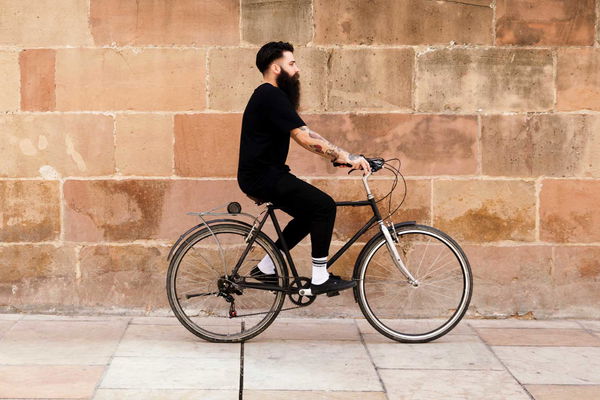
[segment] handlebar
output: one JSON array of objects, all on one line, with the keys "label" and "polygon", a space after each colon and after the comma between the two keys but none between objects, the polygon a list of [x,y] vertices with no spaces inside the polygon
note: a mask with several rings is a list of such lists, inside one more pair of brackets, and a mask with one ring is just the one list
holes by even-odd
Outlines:
[{"label": "handlebar", "polygon": [[[372,172],[375,172],[381,169],[385,163],[385,160],[382,158],[368,158],[361,154],[362,158],[363,156],[369,164]],[[333,166],[336,167],[341,166],[352,167],[352,165],[348,163],[339,163],[332,161]],[[353,171],[355,169],[352,169],[349,173]]]}]

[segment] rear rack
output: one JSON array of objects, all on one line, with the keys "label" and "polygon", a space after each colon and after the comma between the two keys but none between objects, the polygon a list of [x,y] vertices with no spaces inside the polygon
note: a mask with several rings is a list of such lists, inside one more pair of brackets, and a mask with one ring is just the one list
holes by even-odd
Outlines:
[{"label": "rear rack", "polygon": [[[235,202],[228,202],[230,203],[223,204],[203,212],[188,212],[185,214],[198,216],[202,222],[199,224],[191,228],[181,235],[170,250],[166,260],[171,260],[172,255],[182,240],[183,240],[189,236],[194,232],[205,227],[213,237],[219,249],[219,251],[224,265],[225,263],[223,249],[219,241],[210,226],[212,220],[207,221],[204,216],[232,216],[236,217],[241,216],[249,218],[252,220],[252,225],[255,225],[258,221],[258,217],[248,213],[241,212],[241,207],[239,203]],[[215,211],[226,207],[227,212],[217,212]],[[214,222],[221,221],[226,221],[224,220],[214,220]],[[245,222],[239,221],[238,222],[249,225]],[[232,222],[236,220],[228,220]]]}]

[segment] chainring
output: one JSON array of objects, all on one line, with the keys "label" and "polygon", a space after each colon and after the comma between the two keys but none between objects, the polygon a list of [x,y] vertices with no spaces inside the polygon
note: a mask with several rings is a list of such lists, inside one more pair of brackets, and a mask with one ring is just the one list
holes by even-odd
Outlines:
[{"label": "chainring", "polygon": [[289,293],[288,296],[291,302],[299,306],[305,307],[313,303],[317,296],[304,296],[300,295],[297,291],[301,289],[306,289],[310,288],[311,284],[310,278],[303,277],[299,277],[294,279],[290,284],[290,288],[295,292],[293,293]]}]

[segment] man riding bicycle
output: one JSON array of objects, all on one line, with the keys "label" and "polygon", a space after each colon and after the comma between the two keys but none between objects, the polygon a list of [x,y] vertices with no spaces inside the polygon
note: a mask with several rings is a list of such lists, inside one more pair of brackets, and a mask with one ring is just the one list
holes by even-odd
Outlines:
[{"label": "man riding bicycle", "polygon": [[[355,286],[355,282],[343,279],[327,272],[327,261],[336,213],[336,205],[333,199],[327,194],[292,174],[286,163],[291,137],[304,148],[333,162],[370,172],[370,167],[365,158],[348,152],[336,146],[308,127],[297,113],[300,100],[299,70],[293,55],[294,48],[291,44],[283,42],[270,42],[261,47],[256,56],[256,64],[263,77],[263,83],[256,88],[250,98],[243,114],[237,179],[240,189],[250,197],[261,202],[270,202],[293,217],[282,232],[289,250],[293,248],[310,232],[311,238],[312,271],[311,286],[312,295],[344,290]],[[278,278],[272,261],[267,254],[250,273],[255,279],[266,283],[276,283]],[[275,245],[282,251],[282,245],[279,239]]]}]

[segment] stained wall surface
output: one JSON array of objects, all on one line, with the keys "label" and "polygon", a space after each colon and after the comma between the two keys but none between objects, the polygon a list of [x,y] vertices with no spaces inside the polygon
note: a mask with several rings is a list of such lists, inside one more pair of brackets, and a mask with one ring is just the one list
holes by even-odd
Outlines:
[{"label": "stained wall surface", "polygon": [[[453,1],[393,0],[218,0],[60,0],[0,0],[0,309],[9,311],[162,313],[169,309],[164,287],[168,250],[180,234],[200,221],[185,212],[206,210],[236,200],[251,214],[261,212],[239,189],[235,180],[242,113],[249,97],[263,79],[254,64],[257,50],[267,41],[290,41],[294,46],[302,84],[301,116],[311,128],[345,149],[364,155],[401,158],[408,189],[406,201],[392,219],[432,224],[457,238],[470,258],[476,284],[469,316],[600,317],[600,69],[599,0],[475,0]],[[326,191],[338,201],[365,198],[359,177],[349,175],[292,142],[288,163],[295,174]],[[355,209],[338,212],[332,249],[337,251],[369,215]],[[359,315],[350,293],[341,296],[319,301],[304,312],[310,315]],[[331,268],[348,277],[360,247],[372,232]],[[310,246],[306,239],[295,251],[302,272],[309,274]],[[380,174],[373,186],[382,194],[391,182],[388,175]]]}]

